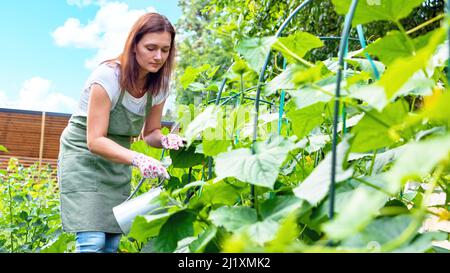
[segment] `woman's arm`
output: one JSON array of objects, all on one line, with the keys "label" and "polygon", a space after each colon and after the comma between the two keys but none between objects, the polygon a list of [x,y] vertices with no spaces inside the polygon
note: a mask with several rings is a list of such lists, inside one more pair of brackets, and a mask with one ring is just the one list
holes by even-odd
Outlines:
[{"label": "woman's arm", "polygon": [[162,148],[161,139],[163,135],[161,132],[161,118],[164,106],[165,100],[159,104],[152,107],[150,112],[149,112],[144,125],[143,132],[143,138],[146,143],[151,146],[157,148]]},{"label": "woman's arm", "polygon": [[87,126],[87,146],[90,151],[116,163],[131,164],[133,158],[136,153],[134,151],[127,149],[110,139],[106,138],[109,124],[109,115],[111,106],[111,102],[105,89],[100,84],[93,84],[91,87],[91,92],[88,103]]}]

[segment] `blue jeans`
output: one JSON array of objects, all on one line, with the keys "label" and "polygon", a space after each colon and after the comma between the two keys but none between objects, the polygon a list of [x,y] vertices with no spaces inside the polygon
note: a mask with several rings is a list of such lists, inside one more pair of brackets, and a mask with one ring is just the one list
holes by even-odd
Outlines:
[{"label": "blue jeans", "polygon": [[86,232],[76,232],[76,248],[75,253],[116,253],[119,245],[121,234],[112,233],[108,233],[93,231]]}]

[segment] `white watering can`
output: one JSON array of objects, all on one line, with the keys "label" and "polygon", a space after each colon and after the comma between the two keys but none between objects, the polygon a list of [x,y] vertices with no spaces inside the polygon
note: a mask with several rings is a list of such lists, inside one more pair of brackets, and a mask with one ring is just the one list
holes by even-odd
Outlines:
[{"label": "white watering can", "polygon": [[[133,199],[131,199],[139,189],[146,178],[142,178],[136,188],[130,196],[122,203],[116,206],[112,209],[114,216],[122,231],[125,235],[129,233],[132,223],[136,216],[140,215],[153,214],[159,214],[168,210],[164,208],[161,209],[161,204],[155,199],[159,196],[162,191],[161,185],[163,181],[160,182],[157,187],[153,188],[147,192]],[[171,129],[170,134],[178,127],[179,123],[178,123]],[[163,159],[165,149],[163,149],[161,160]],[[170,163],[166,164],[163,163],[167,168]]]},{"label": "white watering can", "polygon": [[132,223],[136,216],[150,214],[154,213],[156,214],[165,211],[160,209],[161,205],[158,201],[154,200],[161,194],[162,188],[158,186],[139,196],[135,198],[131,199],[131,198],[138,190],[145,179],[144,177],[140,182],[135,191],[128,197],[126,201],[113,208],[113,213],[122,231],[125,235],[129,233]]}]

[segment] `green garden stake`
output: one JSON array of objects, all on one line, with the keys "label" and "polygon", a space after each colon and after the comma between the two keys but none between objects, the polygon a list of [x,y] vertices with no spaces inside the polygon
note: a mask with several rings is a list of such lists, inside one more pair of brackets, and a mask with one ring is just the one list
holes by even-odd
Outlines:
[{"label": "green garden stake", "polygon": [[[280,101],[279,111],[278,128],[278,135],[282,134],[281,133],[281,130],[283,118],[284,107],[285,103],[285,90],[283,89],[281,90]],[[283,69],[287,68],[286,67],[286,60],[284,57],[283,62]]]},{"label": "green garden stake", "polygon": [[330,202],[329,209],[329,218],[333,220],[334,214],[335,190],[336,176],[337,138],[337,128],[339,112],[339,103],[340,93],[342,74],[342,69],[344,65],[344,60],[345,50],[351,27],[351,23],[359,0],[352,0],[352,2],[349,11],[346,16],[340,44],[339,48],[338,59],[338,66],[335,99],[334,109],[333,128],[332,151],[331,177],[331,181],[329,191]]},{"label": "green garden stake", "polygon": [[[342,133],[344,137],[347,132],[346,125],[346,117],[347,115],[346,110],[346,106],[345,102],[343,102],[342,121]],[[345,60],[344,62],[344,70],[343,77],[344,79],[347,78],[347,74],[348,64]],[[346,58],[348,54],[348,36],[345,42],[346,43],[345,48],[344,58]]]},{"label": "green garden stake", "polygon": [[[264,77],[266,69],[270,59],[271,54],[270,50],[266,57],[262,68],[259,77],[256,94],[255,101],[255,111],[253,127],[253,139],[251,149],[252,154],[255,154],[255,144],[257,140],[257,132],[258,124],[259,110],[261,90],[261,86],[264,81]],[[287,25],[297,13],[309,4],[313,0],[306,0],[299,5],[288,17],[282,24],[276,33],[274,37],[280,37],[282,32],[286,27]],[[251,193],[253,197],[254,201],[252,206],[255,207],[256,198],[255,193],[254,185],[252,183],[251,188]]]},{"label": "green garden stake", "polygon": [[[366,44],[364,32],[362,26],[363,25],[357,25],[357,31],[361,47],[364,49],[366,48]],[[369,62],[373,70],[374,75],[377,80],[380,78],[380,74],[375,64],[370,56],[366,51],[365,54],[365,55]]]}]

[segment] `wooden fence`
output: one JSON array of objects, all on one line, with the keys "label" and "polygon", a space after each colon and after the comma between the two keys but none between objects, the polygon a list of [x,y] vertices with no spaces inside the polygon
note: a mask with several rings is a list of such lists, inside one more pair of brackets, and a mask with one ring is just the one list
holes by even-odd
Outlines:
[{"label": "wooden fence", "polygon": [[[15,157],[26,167],[38,162],[40,168],[42,164],[50,164],[52,168],[56,168],[56,164],[59,151],[59,142],[61,134],[68,122],[71,115],[62,113],[20,110],[0,108],[0,145],[4,146],[8,149],[9,153],[0,152],[0,169],[6,169],[8,162],[11,157]],[[170,128],[174,122],[162,122],[162,126]]]}]

